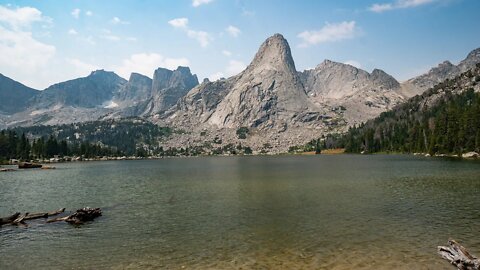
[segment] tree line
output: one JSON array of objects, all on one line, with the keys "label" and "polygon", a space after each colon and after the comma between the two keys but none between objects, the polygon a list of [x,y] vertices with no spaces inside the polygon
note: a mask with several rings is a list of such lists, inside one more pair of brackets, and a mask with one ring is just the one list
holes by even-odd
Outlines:
[{"label": "tree line", "polygon": [[431,89],[422,95],[414,97],[404,104],[390,111],[383,113],[377,118],[357,127],[353,127],[337,141],[337,145],[344,146],[347,152],[358,153],[362,152],[373,153],[377,152],[428,153],[432,155],[437,154],[452,154],[459,155],[463,153],[473,151],[480,152],[480,93],[476,93],[473,88],[480,82],[480,66],[452,80],[447,80]]},{"label": "tree line", "polygon": [[19,134],[12,130],[4,130],[0,132],[0,161],[4,162],[13,159],[26,160],[51,158],[57,155],[60,156],[81,156],[88,158],[99,156],[121,156],[123,153],[113,148],[87,142],[75,143],[69,143],[65,140],[58,140],[52,135],[31,140],[26,137],[25,133]]}]

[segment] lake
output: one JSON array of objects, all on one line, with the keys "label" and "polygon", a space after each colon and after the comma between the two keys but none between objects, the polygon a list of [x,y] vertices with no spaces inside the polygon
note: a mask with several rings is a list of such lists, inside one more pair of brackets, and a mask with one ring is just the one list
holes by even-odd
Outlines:
[{"label": "lake", "polygon": [[82,226],[73,226],[64,222],[44,224],[44,220],[28,221],[29,228],[9,226],[0,227],[0,269],[277,269],[453,269],[436,254],[436,246],[446,244],[448,237],[456,239],[474,254],[480,255],[480,162],[418,157],[403,155],[337,155],[331,156],[211,157],[132,161],[112,161],[56,164],[57,170],[30,170],[0,173],[0,217],[17,212],[34,212],[49,211],[64,207],[71,210],[86,206],[103,208],[103,217]]}]

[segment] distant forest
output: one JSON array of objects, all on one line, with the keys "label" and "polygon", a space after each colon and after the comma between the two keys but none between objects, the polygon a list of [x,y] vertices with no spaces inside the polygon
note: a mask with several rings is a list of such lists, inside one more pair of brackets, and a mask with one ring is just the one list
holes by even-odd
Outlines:
[{"label": "distant forest", "polygon": [[[424,93],[411,99],[407,102],[390,111],[382,113],[379,117],[357,127],[350,128],[348,132],[339,138],[335,143],[335,147],[344,147],[346,152],[357,153],[364,152],[368,153],[387,152],[416,153],[415,152],[434,154],[459,154],[471,151],[480,152],[480,94],[474,92],[472,87],[480,83],[480,65],[477,68],[467,72],[452,80],[447,80]],[[427,105],[425,100],[439,98],[432,104]]]},{"label": "distant forest", "polygon": [[5,130],[0,132],[0,161],[2,163],[11,159],[18,159],[23,160],[53,158],[55,155],[64,156],[83,156],[87,158],[98,156],[114,156],[123,155],[123,153],[112,148],[85,142],[80,143],[68,144],[66,140],[59,141],[52,135],[46,138],[42,137],[38,139],[29,140],[24,134],[20,135],[16,132],[11,130],[6,132]]}]

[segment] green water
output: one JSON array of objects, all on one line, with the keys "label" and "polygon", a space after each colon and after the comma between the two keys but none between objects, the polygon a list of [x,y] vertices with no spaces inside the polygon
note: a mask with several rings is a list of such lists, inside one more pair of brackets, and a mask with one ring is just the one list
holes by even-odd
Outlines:
[{"label": "green water", "polygon": [[422,158],[407,156],[339,156],[308,156],[193,158],[138,161],[120,161],[58,164],[56,170],[31,170],[0,173],[0,217],[19,211],[36,212],[61,208],[74,209],[86,206],[101,207],[105,215],[91,223],[78,227],[63,223],[44,224],[43,220],[29,222],[29,228],[6,226],[0,228],[0,269],[296,269],[452,269],[436,253],[437,245],[445,244],[449,236],[456,239],[480,256],[480,162]]}]

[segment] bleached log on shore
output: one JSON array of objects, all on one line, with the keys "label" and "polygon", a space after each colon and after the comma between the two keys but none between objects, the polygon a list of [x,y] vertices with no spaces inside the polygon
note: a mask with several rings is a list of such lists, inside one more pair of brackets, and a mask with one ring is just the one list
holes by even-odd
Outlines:
[{"label": "bleached log on shore", "polygon": [[443,258],[448,261],[455,266],[460,270],[480,270],[480,260],[476,257],[470,254],[466,249],[453,239],[448,239],[448,246],[438,246],[438,254]]}]

